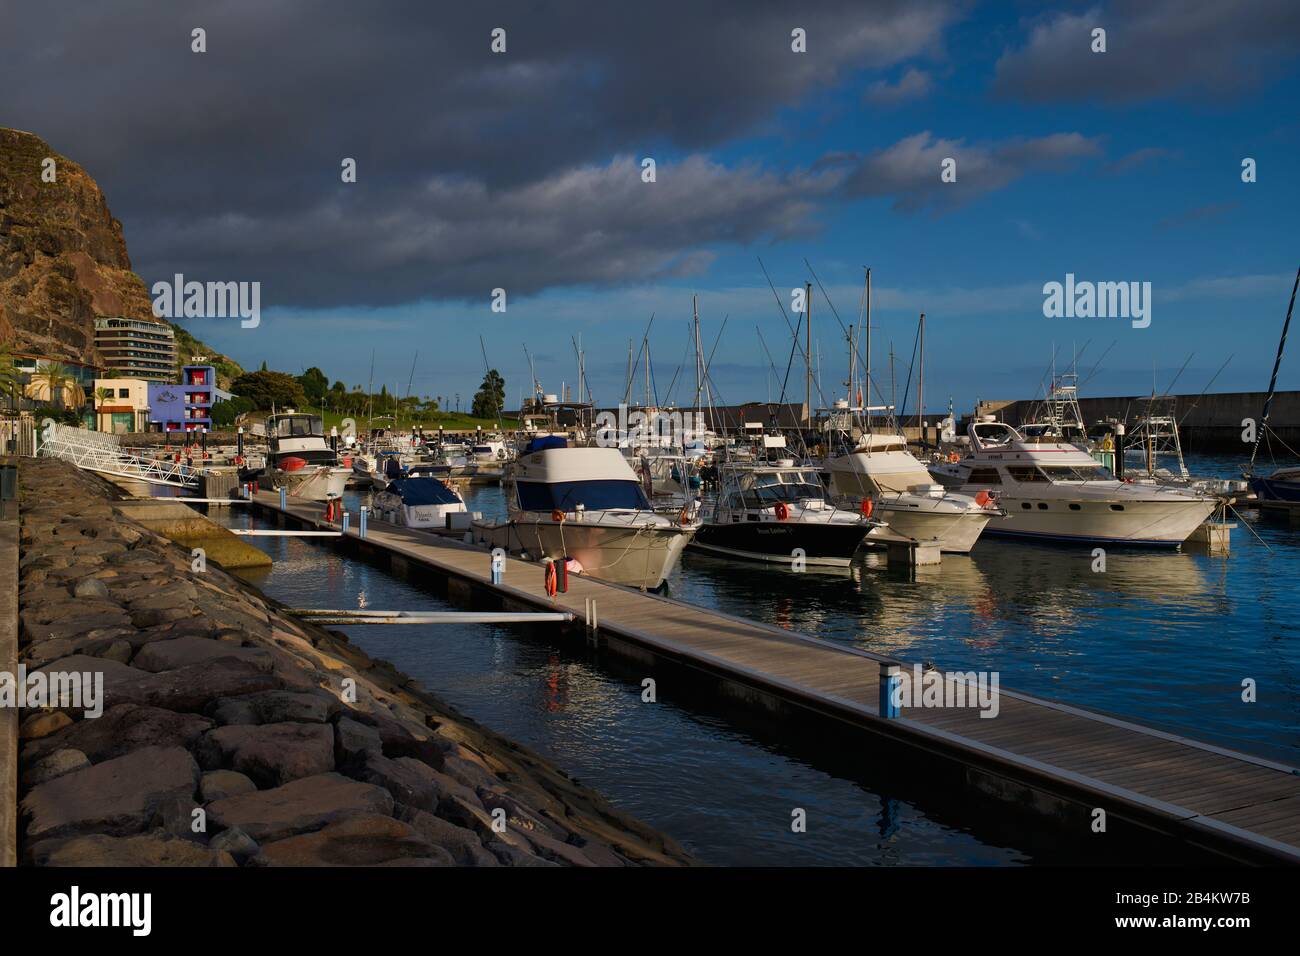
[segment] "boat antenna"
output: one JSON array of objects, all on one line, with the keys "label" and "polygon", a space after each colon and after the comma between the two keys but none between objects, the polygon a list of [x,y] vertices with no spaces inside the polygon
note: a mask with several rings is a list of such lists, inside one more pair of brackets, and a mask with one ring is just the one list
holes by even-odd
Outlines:
[{"label": "boat antenna", "polygon": [[1297,288],[1300,288],[1300,268],[1298,268],[1279,342],[1268,390],[1263,407],[1260,422],[1255,435],[1256,440],[1253,445],[1250,463],[1246,474],[1252,473],[1260,441],[1263,437],[1268,421],[1275,392],[1277,379],[1288,333],[1297,293]]}]

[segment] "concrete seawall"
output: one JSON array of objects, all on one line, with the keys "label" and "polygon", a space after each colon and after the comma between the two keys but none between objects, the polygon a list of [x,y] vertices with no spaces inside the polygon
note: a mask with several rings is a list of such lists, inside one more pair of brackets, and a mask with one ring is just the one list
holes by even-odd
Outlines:
[{"label": "concrete seawall", "polygon": [[[1267,393],[1263,391],[1177,395],[1174,415],[1179,419],[1184,451],[1240,452],[1245,458],[1249,457],[1251,447],[1242,440],[1243,422],[1248,419],[1259,421]],[[1080,397],[1080,410],[1087,425],[1108,418],[1128,421],[1130,425],[1144,412],[1149,396]],[[1278,391],[1275,396],[1270,415],[1270,426],[1281,440],[1293,448],[1300,449],[1300,391]],[[1013,425],[1021,424],[1032,415],[1036,402],[1031,400],[981,402],[976,414],[995,414],[1001,420]],[[1279,444],[1275,450],[1281,455],[1286,452]]]},{"label": "concrete seawall", "polygon": [[23,504],[18,572],[20,664],[45,675],[92,674],[103,681],[102,717],[61,701],[22,713],[18,826],[20,862],[41,865],[343,865],[500,866],[686,864],[692,860],[674,841],[622,813],[535,754],[456,713],[387,663],[370,658],[340,635],[288,616],[278,604],[214,565],[194,572],[189,553],[133,519],[105,481],[54,460],[23,460],[19,474]]}]

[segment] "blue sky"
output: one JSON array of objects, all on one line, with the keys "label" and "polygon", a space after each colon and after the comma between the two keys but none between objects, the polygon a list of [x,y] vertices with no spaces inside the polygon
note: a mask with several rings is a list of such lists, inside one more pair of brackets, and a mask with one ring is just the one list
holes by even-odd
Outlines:
[{"label": "blue sky", "polygon": [[[1163,390],[1191,354],[1176,391],[1199,392],[1231,353],[1214,391],[1264,389],[1296,270],[1299,25],[1293,3],[972,3],[926,0],[924,20],[900,4],[813,4],[805,14],[762,3],[675,30],[647,20],[643,39],[592,12],[586,41],[534,35],[524,13],[498,16],[512,27],[515,59],[451,61],[437,82],[485,101],[473,115],[445,96],[394,105],[393,80],[339,61],[358,102],[295,82],[282,95],[219,100],[249,69],[202,81],[208,120],[191,133],[210,146],[185,155],[174,136],[150,143],[155,178],[145,179],[123,143],[110,150],[48,100],[17,104],[18,118],[96,174],[125,230],[139,272],[150,282],[182,270],[188,277],[262,280],[263,322],[256,330],[218,319],[188,321],[191,331],[245,363],[295,371],[314,365],[350,385],[367,382],[373,348],[376,383],[404,389],[417,351],[414,392],[469,399],[483,374],[480,335],[514,402],[528,390],[527,345],[547,392],[575,379],[571,337],[581,336],[596,401],[614,403],[623,395],[628,339],[639,341],[651,313],[655,380],[664,391],[686,349],[692,294],[697,294],[708,343],[728,316],[712,379],[726,402],[777,398],[758,330],[784,373],[791,338],[756,261],[759,255],[785,298],[815,268],[845,322],[856,318],[864,265],[873,268],[874,364],[884,377],[891,340],[906,378],[918,312],[927,312],[926,406],[967,410],[977,398],[1032,398],[1055,349],[1062,368],[1083,344],[1085,372],[1111,347],[1085,391],[1098,396]],[[1117,319],[1044,319],[1042,285],[1070,272],[1082,280],[1151,282],[1152,324],[1143,330]],[[407,24],[321,25],[322,44],[341,31],[401,79]],[[844,336],[818,293],[813,310],[824,395],[843,394]],[[339,154],[361,156],[353,194],[331,182]],[[642,156],[656,158],[658,182],[629,184]],[[181,51],[171,86],[185,92],[195,66]],[[788,28],[807,22],[808,53],[789,52]],[[956,157],[958,183],[940,184],[938,159]],[[507,314],[489,311],[490,288],[507,288]],[[1107,29],[1107,53],[1089,51],[1091,27]],[[1300,388],[1300,365],[1284,365],[1282,386]],[[360,133],[389,107],[402,121]],[[1241,182],[1242,158],[1257,160],[1258,182]],[[305,114],[315,115],[308,135],[286,129]],[[794,373],[788,398],[802,399],[802,373]]]}]

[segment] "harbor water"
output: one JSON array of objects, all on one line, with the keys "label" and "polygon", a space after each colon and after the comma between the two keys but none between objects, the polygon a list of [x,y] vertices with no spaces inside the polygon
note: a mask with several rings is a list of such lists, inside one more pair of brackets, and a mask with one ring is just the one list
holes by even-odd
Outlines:
[{"label": "harbor water", "polygon": [[[732,562],[689,551],[667,585],[675,598],[945,669],[996,671],[1005,687],[1134,719],[1149,726],[1300,765],[1300,652],[1296,651],[1300,528],[1250,515],[1233,531],[1231,556],[1107,548],[1102,571],[1091,549],[986,539],[968,556],[945,555],[941,565],[903,576],[870,557],[845,570],[803,572]],[[388,660],[469,716],[541,752],[626,810],[673,835],[706,863],[741,865],[841,864],[982,865],[1119,861],[1111,849],[1100,855],[957,793],[940,793],[874,759],[868,747],[856,754],[674,696],[671,687],[659,686],[657,703],[643,703],[640,678],[578,643],[565,647],[543,629],[483,625],[342,628],[365,651]],[[249,538],[274,558],[274,568],[251,579],[268,594],[293,606],[423,609],[450,607],[426,589],[311,539]],[[465,495],[470,509],[498,515],[503,508],[500,488],[483,485]],[[1235,476],[1237,461],[1196,457],[1188,461],[1195,474]],[[258,519],[233,508],[213,510],[214,519],[238,526],[256,525]],[[807,832],[792,831],[792,812],[807,814]],[[1254,683],[1254,701],[1243,700],[1243,685]],[[364,499],[349,491],[352,512]]]}]

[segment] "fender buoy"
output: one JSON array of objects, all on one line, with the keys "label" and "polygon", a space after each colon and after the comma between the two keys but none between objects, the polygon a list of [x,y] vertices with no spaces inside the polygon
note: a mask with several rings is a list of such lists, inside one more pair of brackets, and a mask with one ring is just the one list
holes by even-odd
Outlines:
[{"label": "fender buoy", "polygon": [[678,522],[680,526],[684,526],[688,524],[690,520],[690,511],[689,506],[683,506],[678,516]]},{"label": "fender buoy", "polygon": [[557,592],[557,574],[554,561],[546,562],[545,569],[545,589],[548,596],[554,598]]},{"label": "fender buoy", "polygon": [[864,497],[861,502],[860,511],[863,518],[868,519],[871,517],[873,510],[873,499]]},{"label": "fender buoy", "polygon": [[975,499],[976,503],[982,507],[988,507],[993,500],[993,499],[988,490],[981,490],[976,494]]},{"label": "fender buoy", "polygon": [[558,522],[563,522],[565,519],[565,513],[558,509],[553,509],[551,516],[553,521]]},{"label": "fender buoy", "polygon": [[956,463],[960,461],[960,455],[956,452],[951,452],[948,457],[948,461],[951,463]]},{"label": "fender buoy", "polygon": [[775,509],[775,515],[778,521],[786,521],[789,516],[789,508],[785,502],[777,502]]}]

